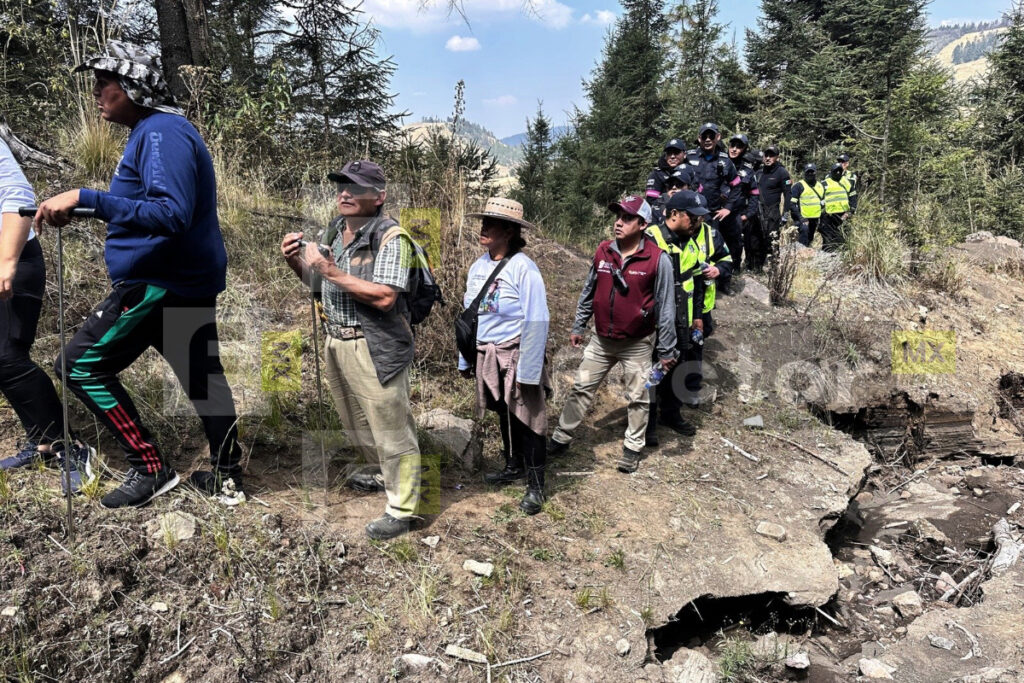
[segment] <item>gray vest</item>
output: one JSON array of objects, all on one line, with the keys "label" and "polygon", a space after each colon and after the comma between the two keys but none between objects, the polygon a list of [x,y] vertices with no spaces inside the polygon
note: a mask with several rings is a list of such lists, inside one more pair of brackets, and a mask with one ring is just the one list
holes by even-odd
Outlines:
[{"label": "gray vest", "polygon": [[[357,316],[361,325],[378,379],[383,386],[410,364],[414,356],[414,341],[406,297],[400,293],[393,307],[386,312],[354,299]],[[350,246],[350,274],[372,283],[376,255],[379,250],[380,241],[386,231],[398,223],[387,217],[375,217]]]}]

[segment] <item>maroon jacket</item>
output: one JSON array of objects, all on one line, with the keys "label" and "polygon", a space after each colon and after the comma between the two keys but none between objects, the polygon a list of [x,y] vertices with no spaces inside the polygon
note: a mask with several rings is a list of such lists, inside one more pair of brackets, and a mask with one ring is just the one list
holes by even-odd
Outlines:
[{"label": "maroon jacket", "polygon": [[[611,240],[601,242],[595,254],[591,271],[594,277],[592,307],[596,333],[600,336],[613,339],[642,338],[654,333],[656,325],[655,302],[655,285],[660,258],[663,252],[653,240],[644,238],[637,252],[624,259]],[[628,285],[628,289],[623,292],[622,281]]]}]

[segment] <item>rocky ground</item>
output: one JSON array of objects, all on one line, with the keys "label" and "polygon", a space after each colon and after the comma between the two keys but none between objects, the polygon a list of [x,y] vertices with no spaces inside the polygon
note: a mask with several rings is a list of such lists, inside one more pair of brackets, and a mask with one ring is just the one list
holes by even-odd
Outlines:
[{"label": "rocky ground", "polygon": [[[75,536],[69,537],[55,472],[41,469],[0,478],[0,666],[10,680],[271,681],[385,680],[736,681],[893,679],[900,681],[1015,681],[1024,678],[1024,568],[1012,559],[1024,521],[1024,475],[1019,467],[1024,404],[1023,251],[985,236],[952,250],[956,272],[943,278],[945,291],[915,281],[893,291],[844,274],[828,256],[801,253],[794,306],[772,309],[760,281],[748,277],[741,293],[723,300],[708,351],[709,403],[688,414],[700,427],[693,439],[664,431],[634,476],[613,470],[626,420],[620,378],[614,372],[569,454],[551,463],[546,510],[531,519],[516,511],[521,489],[488,490],[471,470],[481,460],[493,466],[497,444],[490,421],[474,427],[464,399],[438,400],[422,432],[432,451],[454,448],[438,484],[439,512],[406,539],[380,544],[367,542],[361,527],[382,508],[382,499],[324,485],[299,446],[259,442],[249,463],[250,501],[234,508],[178,491],[144,510],[110,512],[98,507],[98,490],[75,506]],[[957,372],[951,375],[892,375],[891,330],[954,330]],[[587,262],[560,247],[544,242],[536,247],[553,301],[574,301]],[[572,305],[558,306],[550,353],[556,386],[550,418],[555,421],[581,353],[562,345]],[[420,378],[419,396],[466,392],[465,388],[431,389]],[[203,462],[198,454],[176,461],[183,473]],[[330,474],[343,472],[344,448]],[[124,468],[108,445],[112,469]]]}]

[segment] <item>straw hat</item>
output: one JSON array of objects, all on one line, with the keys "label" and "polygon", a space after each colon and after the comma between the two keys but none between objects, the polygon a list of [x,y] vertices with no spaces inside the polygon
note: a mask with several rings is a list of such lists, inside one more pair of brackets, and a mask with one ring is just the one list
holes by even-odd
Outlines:
[{"label": "straw hat", "polygon": [[534,228],[533,224],[523,220],[523,207],[521,203],[513,200],[501,197],[492,197],[488,199],[482,212],[470,213],[466,214],[466,218],[494,218],[510,222],[526,228]]}]

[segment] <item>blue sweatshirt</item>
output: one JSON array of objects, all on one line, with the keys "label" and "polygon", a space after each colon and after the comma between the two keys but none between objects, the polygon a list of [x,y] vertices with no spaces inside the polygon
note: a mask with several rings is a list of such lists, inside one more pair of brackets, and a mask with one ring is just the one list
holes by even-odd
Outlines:
[{"label": "blue sweatshirt", "polygon": [[211,157],[196,129],[183,116],[156,112],[140,120],[132,130],[108,192],[80,189],[80,206],[96,209],[97,217],[108,222],[105,257],[112,283],[147,283],[162,287],[180,296],[202,298],[214,296],[225,289],[227,256],[217,217],[216,184]]}]

